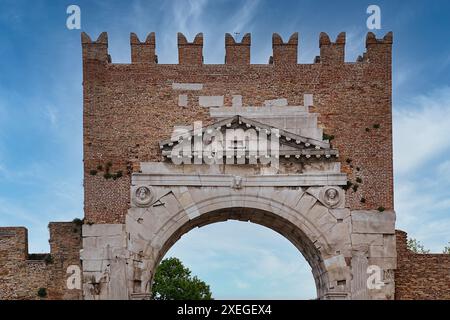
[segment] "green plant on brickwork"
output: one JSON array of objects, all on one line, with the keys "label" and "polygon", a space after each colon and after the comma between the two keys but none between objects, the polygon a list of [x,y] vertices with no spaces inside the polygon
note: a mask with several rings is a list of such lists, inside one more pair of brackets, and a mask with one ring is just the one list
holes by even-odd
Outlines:
[{"label": "green plant on brickwork", "polygon": [[323,133],[323,140],[328,140],[330,142],[336,137],[333,135],[329,135],[325,133]]},{"label": "green plant on brickwork", "polygon": [[364,204],[365,202],[366,204],[366,200],[363,196],[360,200],[360,202]]},{"label": "green plant on brickwork", "polygon": [[356,170],[359,172],[361,170],[360,167],[356,167]]},{"label": "green plant on brickwork", "polygon": [[111,173],[110,171],[112,166],[112,162],[110,161],[108,161],[105,166],[101,165],[97,165],[96,170],[94,169],[90,171],[91,173],[91,175],[97,175],[98,171],[99,172],[105,171],[103,173],[103,177],[107,180],[111,179],[115,180],[121,178],[123,175],[123,171],[118,171],[115,173]]},{"label": "green plant on brickwork", "polygon": [[123,175],[122,171],[118,171],[117,173],[112,175],[112,179],[115,180],[123,176]]},{"label": "green plant on brickwork", "polygon": [[407,248],[413,252],[419,254],[426,254],[430,252],[430,250],[425,249],[425,247],[417,240],[413,238],[411,238],[407,240]]},{"label": "green plant on brickwork", "polygon": [[443,252],[443,254],[450,254],[450,243],[449,241],[448,246],[445,246]]},{"label": "green plant on brickwork", "polygon": [[352,188],[354,192],[358,192],[357,191],[359,187],[358,184],[354,184]]},{"label": "green plant on brickwork", "polygon": [[45,263],[48,264],[52,264],[54,262],[53,258],[51,254],[47,254],[44,259]]},{"label": "green plant on brickwork", "polygon": [[349,190],[352,186],[354,184],[350,181],[349,182],[348,180],[346,185],[342,187],[345,191]]},{"label": "green plant on brickwork", "polygon": [[385,210],[386,209],[382,206],[380,206],[380,208],[379,206],[377,210],[380,212],[384,212]]},{"label": "green plant on brickwork", "polygon": [[373,127],[375,129],[379,129],[380,128],[380,124],[374,124]]},{"label": "green plant on brickwork", "polygon": [[366,133],[367,132],[370,132],[370,128],[366,127],[368,128],[365,128]]},{"label": "green plant on brickwork", "polygon": [[80,233],[82,225],[83,225],[83,220],[79,219],[80,218],[75,218],[72,222],[75,226],[76,227],[72,228],[73,233]]},{"label": "green plant on brickwork", "polygon": [[47,292],[46,288],[42,288],[42,287],[38,289],[37,294],[40,298],[44,298],[47,297]]},{"label": "green plant on brickwork", "polygon": [[109,172],[105,172],[103,175],[103,177],[107,180],[111,179],[113,177]]},{"label": "green plant on brickwork", "polygon": [[83,224],[83,220],[79,219],[80,218],[77,218],[73,219],[72,223],[76,225],[77,226],[82,226]]},{"label": "green plant on brickwork", "polygon": [[89,174],[90,172],[90,175],[94,176],[97,175],[98,171],[94,169],[90,170]]},{"label": "green plant on brickwork", "polygon": [[356,179],[357,184],[358,183],[362,183],[362,178],[358,177]]},{"label": "green plant on brickwork", "polygon": [[352,163],[352,159],[348,158],[347,157],[346,162],[347,164],[351,164]]}]

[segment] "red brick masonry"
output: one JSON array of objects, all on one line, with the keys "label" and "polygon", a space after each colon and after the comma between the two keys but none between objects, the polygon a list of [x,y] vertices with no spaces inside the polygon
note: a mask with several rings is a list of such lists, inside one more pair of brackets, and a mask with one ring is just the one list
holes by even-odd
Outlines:
[{"label": "red brick masonry", "polygon": [[396,299],[401,300],[412,299],[431,300],[440,299],[450,300],[450,254],[416,254],[407,249],[407,236],[406,232],[396,230],[397,244],[397,255],[398,267],[395,273]]},{"label": "red brick masonry", "polygon": [[[84,112],[84,155],[85,217],[91,223],[112,223],[123,222],[129,205],[130,172],[138,170],[140,161],[161,161],[158,142],[170,137],[174,125],[190,125],[196,120],[210,122],[209,109],[198,106],[198,96],[225,95],[225,106],[231,106],[232,95],[242,95],[243,106],[261,106],[265,100],[286,98],[290,105],[303,105],[303,94],[314,94],[314,112],[320,113],[319,121],[325,133],[335,137],[331,144],[339,150],[344,172],[348,173],[350,181],[355,182],[357,176],[362,179],[356,191],[350,189],[347,193],[348,204],[353,209],[393,209],[392,125],[391,106],[391,59],[392,37],[391,32],[381,40],[369,33],[366,42],[367,52],[356,62],[344,62],[345,33],[341,33],[333,43],[324,32],[319,39],[320,55],[313,64],[297,64],[298,35],[294,34],[285,44],[279,35],[273,35],[273,57],[271,64],[261,65],[250,64],[251,37],[247,34],[239,44],[228,34],[225,39],[226,53],[225,65],[203,65],[203,34],[198,34],[190,44],[182,34],[178,35],[179,64],[169,65],[156,64],[155,48],[157,44],[155,34],[150,34],[146,41],[141,43],[135,35],[131,36],[132,64],[116,64],[109,62],[107,34],[103,33],[95,42],[83,34]],[[90,174],[100,166],[104,169],[108,162],[112,163],[111,174],[121,171],[125,174],[116,180],[105,179],[101,170],[95,175]],[[172,83],[203,83],[203,91],[172,90]],[[178,106],[178,94],[188,94],[189,104],[186,108]]]}]

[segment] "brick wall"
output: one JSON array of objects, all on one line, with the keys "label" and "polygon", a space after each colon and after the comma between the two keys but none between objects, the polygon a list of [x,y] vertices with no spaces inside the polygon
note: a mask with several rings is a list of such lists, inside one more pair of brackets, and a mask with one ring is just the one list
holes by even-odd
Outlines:
[{"label": "brick wall", "polygon": [[69,265],[76,265],[80,266],[79,251],[81,248],[81,227],[73,223],[49,223],[50,234],[51,260],[44,260],[47,254],[32,255],[28,253],[28,244],[27,229],[22,227],[0,227],[0,300],[12,299],[27,300],[40,299],[37,293],[40,288],[45,288],[47,292],[47,299],[81,299],[81,290],[67,290],[66,281],[69,275],[65,274]]},{"label": "brick wall", "polygon": [[397,257],[398,265],[395,273],[396,295],[396,299],[401,300],[419,299],[421,300],[450,299],[450,254],[416,254],[407,249],[407,233],[402,231],[396,230],[397,246]]},{"label": "brick wall", "polygon": [[[227,65],[203,65],[203,35],[197,35],[193,42],[188,42],[182,34],[178,34],[179,64],[161,65],[152,61],[150,52],[157,46],[157,39],[150,37],[147,47],[132,35],[131,43],[140,43],[140,50],[133,50],[133,64],[112,64],[108,55],[108,39],[104,32],[96,42],[83,34],[84,112],[84,154],[85,216],[88,221],[96,223],[113,223],[122,222],[129,206],[130,172],[139,169],[139,161],[161,161],[158,142],[170,137],[174,125],[190,125],[195,119],[210,123],[209,110],[198,106],[198,95],[225,95],[225,106],[231,106],[232,95],[243,95],[243,105],[261,106],[266,99],[287,98],[290,105],[303,105],[303,93],[314,94],[314,112],[320,113],[319,121],[326,134],[336,136],[332,143],[339,150],[344,172],[349,173],[349,179],[354,182],[357,176],[363,179],[357,191],[347,190],[348,203],[352,209],[393,209],[391,86],[391,57],[392,35],[388,34],[384,39],[377,39],[370,33],[367,38],[367,52],[358,62],[344,63],[345,34],[340,34],[334,43],[325,33],[320,36],[321,57],[316,64],[297,64],[298,37],[295,33],[286,43],[276,34],[273,38],[273,55],[272,64],[262,65],[252,65],[249,58],[250,36],[246,36],[241,43],[236,43],[226,36]],[[200,92],[172,90],[173,82],[180,83],[202,83],[204,88]],[[122,170],[123,176],[115,180],[104,178],[105,166],[110,161],[112,165],[109,171],[114,174]],[[178,107],[178,94],[188,94],[189,107]],[[92,174],[100,166],[104,169]]]}]

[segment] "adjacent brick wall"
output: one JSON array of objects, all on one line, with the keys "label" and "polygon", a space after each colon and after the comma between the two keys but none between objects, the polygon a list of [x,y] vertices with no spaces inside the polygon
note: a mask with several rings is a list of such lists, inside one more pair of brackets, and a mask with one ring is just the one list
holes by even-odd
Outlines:
[{"label": "adjacent brick wall", "polygon": [[40,299],[37,294],[39,288],[45,288],[48,295],[46,299],[82,299],[81,290],[68,290],[66,284],[67,275],[66,270],[69,265],[76,265],[80,266],[79,251],[81,248],[81,227],[73,223],[49,223],[50,235],[51,256],[53,261],[44,261],[45,254],[39,255],[37,260],[29,260],[32,256],[28,254],[28,248],[27,229],[22,227],[0,227],[0,300],[11,299]]},{"label": "adjacent brick wall", "polygon": [[401,300],[419,299],[421,300],[450,299],[450,254],[416,254],[407,249],[407,233],[402,231],[396,230],[397,244],[397,252],[398,266],[395,273],[396,295],[396,299]]},{"label": "adjacent brick wall", "polygon": [[[180,64],[168,65],[141,62],[149,60],[138,57],[140,51],[133,50],[133,64],[109,64],[106,34],[102,34],[96,42],[92,42],[87,36],[83,36],[84,108],[84,121],[85,215],[88,221],[96,223],[123,223],[129,204],[130,171],[139,170],[140,161],[161,161],[158,142],[170,137],[174,125],[188,125],[199,119],[210,124],[209,110],[198,106],[198,95],[225,95],[225,106],[231,106],[232,95],[243,95],[243,105],[260,106],[267,100],[283,97],[288,99],[290,105],[303,105],[303,93],[314,94],[314,106],[312,111],[320,113],[320,122],[326,134],[336,136],[332,143],[339,150],[344,172],[348,173],[351,181],[355,182],[357,176],[363,180],[356,193],[352,189],[347,192],[348,203],[352,209],[393,209],[392,138],[391,97],[391,34],[380,40],[369,34],[367,40],[367,52],[359,62],[343,63],[345,38],[342,33],[333,44],[324,34],[320,41],[322,62],[311,64],[297,64],[297,51],[298,39],[295,33],[286,44],[277,34],[273,38],[274,57],[273,64],[261,65],[247,64],[250,37],[244,38],[241,47],[235,47],[228,35],[227,39],[228,65],[206,65],[202,63],[203,36],[199,34],[192,43],[188,43],[183,35],[178,36]],[[124,176],[115,180],[104,178],[105,171],[90,174],[99,166],[105,167],[108,162],[112,162],[111,173],[122,171]],[[182,83],[200,83],[204,85],[201,91],[172,90],[173,82]],[[189,103],[185,108],[177,106],[179,93],[188,95]]]}]

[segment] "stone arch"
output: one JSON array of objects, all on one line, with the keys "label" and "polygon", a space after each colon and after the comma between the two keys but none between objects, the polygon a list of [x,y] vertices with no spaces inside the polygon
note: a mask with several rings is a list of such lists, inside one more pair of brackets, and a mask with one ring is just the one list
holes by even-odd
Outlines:
[{"label": "stone arch", "polygon": [[158,265],[167,252],[182,236],[195,228],[229,220],[248,221],[268,228],[280,234],[295,246],[305,258],[310,265],[316,285],[317,292],[317,296],[320,297],[326,292],[326,286],[328,279],[325,267],[320,252],[303,232],[291,222],[272,213],[250,208],[229,208],[212,212],[198,217],[186,223],[174,232],[159,251],[157,259],[155,260],[151,270],[155,270]]},{"label": "stone arch", "polygon": [[[152,193],[156,194],[153,204],[148,208],[131,208],[127,217],[126,228],[129,239],[128,249],[135,260],[143,261],[139,268],[128,263],[128,274],[133,274],[133,280],[128,279],[130,291],[141,293],[150,292],[150,287],[155,269],[170,247],[184,234],[197,227],[231,219],[248,221],[265,226],[281,234],[293,244],[302,254],[310,265],[316,285],[318,299],[327,299],[335,291],[339,291],[340,298],[346,292],[332,284],[333,277],[330,277],[329,269],[336,269],[336,264],[327,264],[335,255],[335,246],[330,240],[326,233],[337,222],[326,207],[315,197],[300,188],[286,189],[276,191],[263,188],[243,190],[218,191],[213,188],[173,188],[169,191],[152,187]],[[346,266],[341,265],[337,271],[348,278],[348,271]],[[330,270],[335,274],[336,270]]]}]

